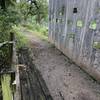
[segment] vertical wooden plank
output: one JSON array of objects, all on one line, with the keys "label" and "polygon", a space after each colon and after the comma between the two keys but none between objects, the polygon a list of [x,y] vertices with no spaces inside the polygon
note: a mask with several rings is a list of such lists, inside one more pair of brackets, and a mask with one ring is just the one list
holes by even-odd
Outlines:
[{"label": "vertical wooden plank", "polygon": [[[100,71],[100,33],[100,1],[98,0],[54,0],[54,5],[53,3],[54,9],[55,7],[53,14],[54,12],[54,22],[52,25],[53,32],[52,33],[52,38],[55,43],[56,46],[69,57],[74,61],[80,65],[85,66],[86,66],[84,69],[86,68],[87,71],[94,74],[94,76],[97,76],[98,72],[97,71]],[[64,16],[61,16],[57,13],[55,12],[59,12],[59,10],[64,4],[65,6],[65,12]],[[59,18],[60,19],[64,21],[63,23],[59,22]],[[95,71],[95,73],[90,71],[93,70]],[[75,8],[78,11],[74,11]],[[96,69],[97,67],[97,70]]]},{"label": "vertical wooden plank", "polygon": [[6,74],[5,74],[1,76],[1,80],[2,90],[3,100],[12,100],[12,92],[10,86],[11,76]]},{"label": "vertical wooden plank", "polygon": [[58,34],[58,46],[62,51],[63,49],[64,34],[65,22],[66,8],[65,0],[61,0],[63,1],[59,0],[58,13],[57,19],[58,21],[58,32],[57,30]]},{"label": "vertical wooden plank", "polygon": [[90,27],[90,24],[93,19],[93,14],[96,0],[93,0],[91,3],[91,0],[90,0],[88,6],[88,12],[86,16],[85,28],[84,29],[82,32],[84,32],[82,34],[81,41],[82,39],[81,44],[80,54],[82,59],[81,60],[85,65],[89,65],[90,63],[90,61],[89,61],[92,48],[92,44],[91,43],[92,39],[94,36],[94,30],[92,30],[88,27]]},{"label": "vertical wooden plank", "polygon": [[55,45],[59,48],[60,48],[59,43],[59,35],[60,31],[59,33],[60,29],[60,18],[59,11],[60,7],[59,9],[60,5],[60,0],[58,0],[57,4],[57,8],[55,9],[57,9],[56,14],[56,21],[55,34]]},{"label": "vertical wooden plank", "polygon": [[49,35],[48,35],[51,42],[52,38],[52,4],[53,0],[49,0]]},{"label": "vertical wooden plank", "polygon": [[57,0],[54,0],[54,5],[53,3],[54,7],[54,11],[53,22],[53,37],[52,37],[55,44],[55,37],[56,27],[56,23],[57,11]]},{"label": "vertical wooden plank", "polygon": [[[66,28],[65,49],[67,49],[67,51],[71,58],[72,58],[72,49],[73,49],[73,38],[70,35],[72,35],[74,32],[72,32],[73,31],[73,26],[75,26],[75,24],[74,24],[74,19],[76,19],[74,18],[76,15],[74,16],[74,14],[73,14],[73,8],[74,8],[74,5],[76,1],[75,0],[72,0],[69,2],[69,0],[67,1],[67,14],[66,17],[68,18],[66,19],[66,27],[68,27]],[[73,19],[74,18],[74,19]]]},{"label": "vertical wooden plank", "polygon": [[[13,55],[13,43],[10,44],[9,45],[9,54],[10,54],[9,58],[10,62],[10,67],[12,65]],[[14,33],[10,32],[10,41],[14,42],[12,41],[14,41]]]},{"label": "vertical wooden plank", "polygon": [[14,99],[17,100],[22,100],[21,95],[22,97],[21,93],[20,80],[19,70],[19,66],[15,66],[17,67],[16,78],[16,92],[14,96]]},{"label": "vertical wooden plank", "polygon": [[94,24],[96,25],[95,29],[91,29],[89,28],[88,32],[92,34],[90,35],[91,37],[90,45],[91,44],[89,47],[90,47],[90,51],[88,56],[89,60],[88,61],[92,67],[93,66],[95,68],[100,69],[100,58],[99,53],[100,55],[100,50],[99,49],[94,47],[94,44],[97,43],[97,44],[100,43],[100,38],[99,33],[100,29],[99,31],[100,23],[99,25],[100,21],[100,13],[98,11],[100,8],[100,1],[96,0],[95,0],[94,7],[93,5],[92,11],[93,11],[89,21],[91,21],[88,23],[92,24],[90,23],[94,21],[95,23]]},{"label": "vertical wooden plank", "polygon": [[[73,43],[72,56],[73,59],[77,59],[78,61],[77,57],[78,58],[80,52],[80,48],[81,44],[80,45],[81,39],[81,32],[84,28],[85,19],[86,13],[85,12],[87,9],[88,1],[86,0],[82,1],[84,0],[77,0],[74,6],[75,7],[77,8],[77,12],[75,18],[74,19],[74,23],[72,24],[76,24],[75,25],[73,29],[74,30],[73,33],[74,34]],[[79,26],[78,24],[79,20],[81,22],[82,26]]]}]

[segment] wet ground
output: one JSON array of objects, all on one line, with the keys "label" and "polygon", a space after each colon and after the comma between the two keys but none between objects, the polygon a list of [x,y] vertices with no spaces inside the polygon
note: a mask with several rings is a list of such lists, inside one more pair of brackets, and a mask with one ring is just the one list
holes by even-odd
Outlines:
[{"label": "wet ground", "polygon": [[100,100],[100,84],[99,84],[94,80],[86,73],[81,69],[74,63],[68,58],[62,54],[59,50],[47,41],[42,40],[37,37],[32,35],[33,34],[29,32],[24,30],[25,34],[29,40],[30,44],[31,54],[32,60],[36,67],[41,73],[42,76],[45,81],[48,88],[54,100]]},{"label": "wet ground", "polygon": [[42,77],[41,72],[40,74],[39,70],[37,70],[36,66],[33,64],[32,59],[30,56],[29,49],[24,47],[25,48],[21,48],[18,53],[19,67],[20,83],[21,96],[21,100],[53,100],[52,96],[51,96],[49,91],[43,78]]}]

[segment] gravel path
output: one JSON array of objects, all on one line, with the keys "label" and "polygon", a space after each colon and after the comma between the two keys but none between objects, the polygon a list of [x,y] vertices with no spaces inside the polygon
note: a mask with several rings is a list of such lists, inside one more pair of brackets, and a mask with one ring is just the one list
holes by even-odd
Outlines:
[{"label": "gravel path", "polygon": [[54,99],[55,100],[100,100],[100,84],[99,84],[95,81],[86,73],[82,70],[70,60],[65,56],[57,49],[51,44],[46,41],[44,41],[34,36],[30,33],[28,33],[28,35],[26,34],[29,39],[31,43],[32,51],[33,61],[41,73],[49,89],[51,94]]}]

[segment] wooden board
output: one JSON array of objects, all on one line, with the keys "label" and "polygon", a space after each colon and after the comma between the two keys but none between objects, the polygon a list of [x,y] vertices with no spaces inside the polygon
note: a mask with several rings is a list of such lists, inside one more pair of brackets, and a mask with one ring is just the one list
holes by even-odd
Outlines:
[{"label": "wooden board", "polygon": [[[94,74],[99,74],[100,77],[100,1],[98,0],[53,0],[52,3],[50,2],[49,12],[50,10],[49,15],[50,16],[54,16],[49,18],[51,18],[50,25],[52,28],[49,29],[49,34],[53,33],[52,34],[52,35],[50,38],[50,39],[56,46],[59,49],[65,54],[69,57],[80,66],[87,66],[85,67],[81,67],[90,73],[91,75],[91,71],[95,70],[97,72]],[[63,6],[64,8],[62,12],[63,12],[63,14],[59,14],[59,9],[62,9]],[[56,9],[51,9],[54,8]],[[50,1],[52,0],[48,0]]]}]

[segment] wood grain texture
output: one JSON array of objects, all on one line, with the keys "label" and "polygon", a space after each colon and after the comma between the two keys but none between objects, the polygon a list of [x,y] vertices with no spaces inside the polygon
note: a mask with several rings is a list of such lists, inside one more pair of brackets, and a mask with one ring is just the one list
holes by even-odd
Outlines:
[{"label": "wood grain texture", "polygon": [[[59,49],[70,58],[84,69],[91,75],[95,77],[99,76],[98,80],[100,81],[100,46],[99,48],[100,42],[100,1],[98,0],[49,0],[49,37],[50,41],[56,45],[58,49]],[[80,21],[82,22],[82,26],[80,28],[77,24],[79,20]],[[73,13],[74,8],[77,9],[77,13]],[[94,46],[95,45],[97,46]],[[84,66],[86,67],[83,67]]]}]

